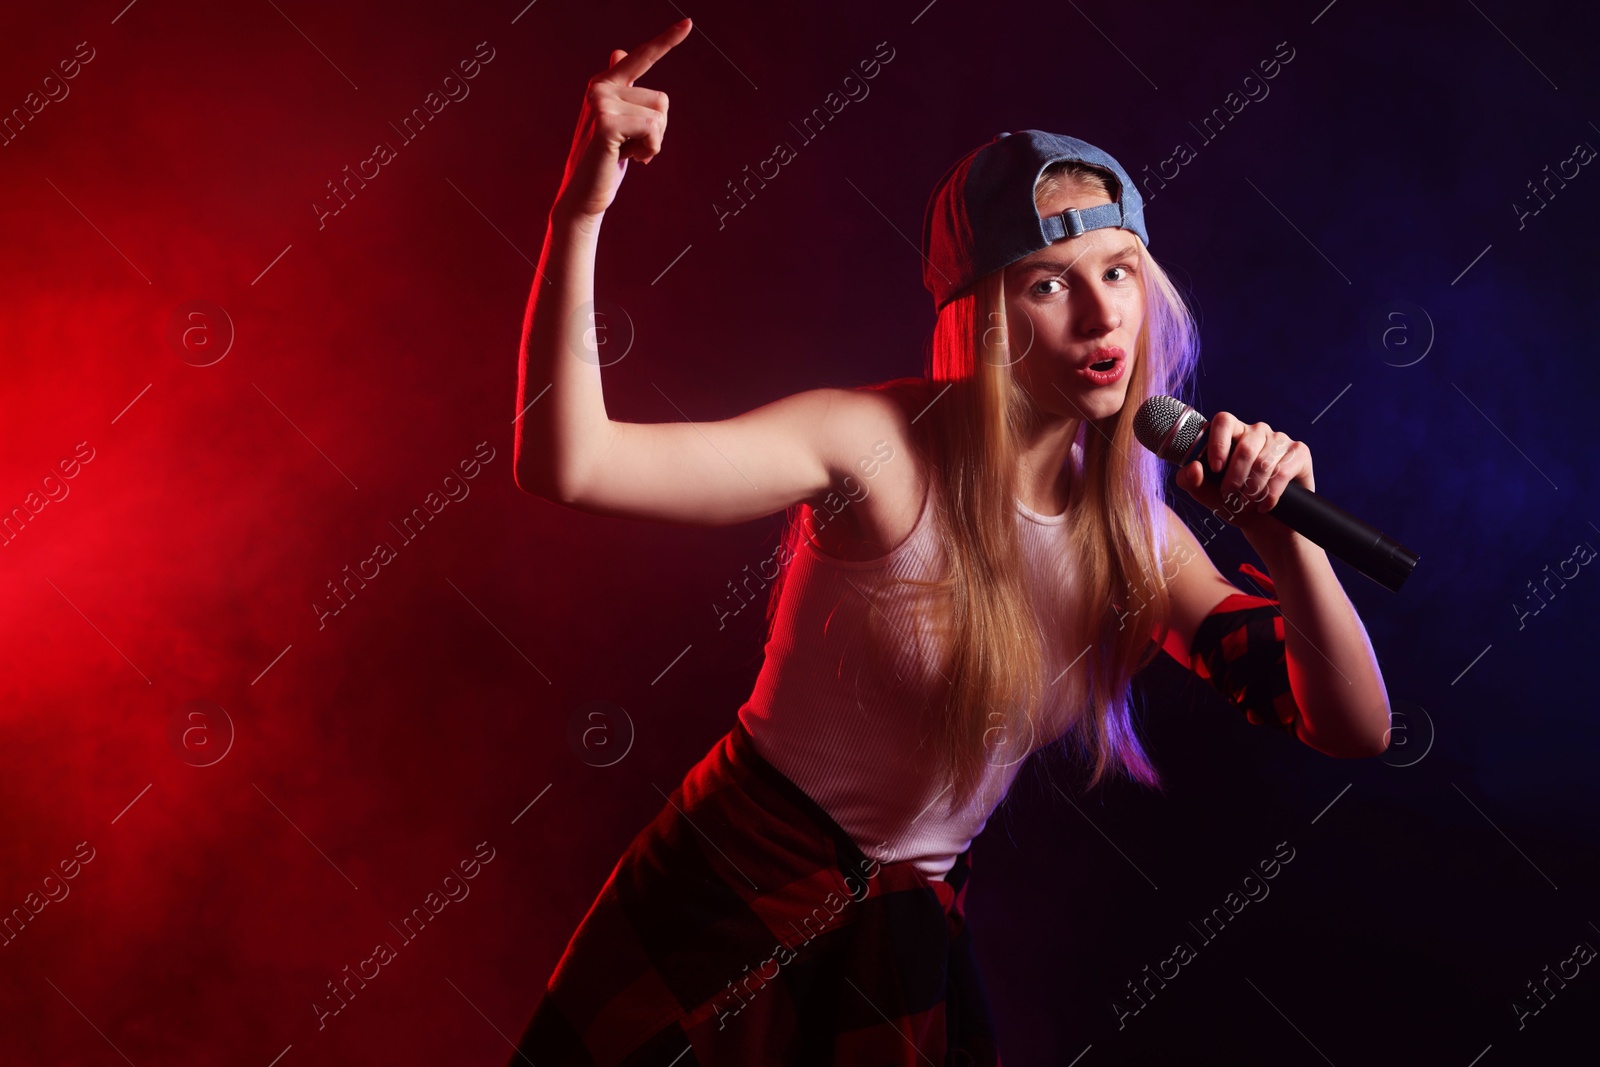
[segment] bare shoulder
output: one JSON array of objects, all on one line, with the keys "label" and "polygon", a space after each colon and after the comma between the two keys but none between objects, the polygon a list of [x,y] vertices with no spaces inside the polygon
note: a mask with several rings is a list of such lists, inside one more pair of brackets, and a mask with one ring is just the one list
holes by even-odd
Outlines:
[{"label": "bare shoulder", "polygon": [[910,534],[920,515],[927,486],[920,457],[913,445],[913,421],[920,410],[919,400],[931,384],[921,379],[900,379],[871,386],[837,390],[832,418],[838,420],[834,432],[828,435],[834,450],[829,462],[835,478],[827,493],[808,499],[806,520],[816,546],[832,557],[854,561],[874,559],[888,553]]}]

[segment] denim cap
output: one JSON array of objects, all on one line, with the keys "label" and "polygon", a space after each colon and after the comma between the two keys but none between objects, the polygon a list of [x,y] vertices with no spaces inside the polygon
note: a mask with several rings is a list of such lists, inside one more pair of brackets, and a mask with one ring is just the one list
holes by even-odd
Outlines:
[{"label": "denim cap", "polygon": [[[1111,155],[1077,138],[1032,129],[998,134],[991,142],[971,151],[949,167],[928,200],[922,229],[923,283],[934,295],[936,312],[980,278],[1055,242],[1094,229],[1110,227],[1131,230],[1148,246],[1141,194],[1122,166]],[[1114,202],[1082,210],[1072,209],[1040,219],[1034,200],[1034,187],[1047,165],[1073,159],[1105,169],[1115,178]]]}]

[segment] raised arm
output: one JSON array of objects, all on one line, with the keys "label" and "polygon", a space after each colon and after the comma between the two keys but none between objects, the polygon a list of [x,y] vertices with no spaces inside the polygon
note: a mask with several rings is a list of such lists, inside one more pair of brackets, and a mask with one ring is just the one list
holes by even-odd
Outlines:
[{"label": "raised arm", "polygon": [[647,163],[659,150],[666,127],[667,95],[633,83],[690,31],[687,18],[646,42],[632,54],[614,49],[608,69],[589,79],[559,191],[548,216],[545,240],[525,316],[520,349],[514,444],[514,473],[517,484],[526,491],[567,503],[575,485],[609,445],[612,434],[603,399],[598,358],[583,359],[593,309],[595,252],[601,222],[623,179],[630,158]]},{"label": "raised arm", "polygon": [[1168,509],[1171,532],[1187,547],[1194,564],[1179,568],[1173,587],[1175,623],[1187,630],[1168,651],[1182,662],[1185,655],[1257,721],[1287,729],[1309,746],[1333,756],[1364,757],[1383,753],[1389,741],[1390,709],[1385,684],[1365,628],[1329,563],[1327,552],[1268,514],[1291,479],[1315,491],[1309,447],[1261,422],[1246,424],[1224,410],[1212,416],[1205,464],[1224,474],[1220,486],[1203,481],[1201,460],[1193,460],[1177,473],[1176,484],[1219,518],[1238,528],[1269,569],[1252,575],[1268,595],[1256,596],[1228,587],[1180,519]]},{"label": "raised arm", "polygon": [[885,440],[898,447],[903,416],[890,400],[870,391],[824,388],[794,394],[724,421],[638,424],[610,420],[604,404],[600,362],[591,339],[595,256],[600,225],[631,159],[646,163],[660,151],[667,113],[666,95],[633,82],[690,31],[685,19],[630,53],[613,51],[610,68],[590,79],[559,193],[549,215],[543,251],[527,308],[520,351],[514,453],[515,482],[523,490],[583,511],[695,525],[731,524],[770,515],[800,501],[820,497]]}]

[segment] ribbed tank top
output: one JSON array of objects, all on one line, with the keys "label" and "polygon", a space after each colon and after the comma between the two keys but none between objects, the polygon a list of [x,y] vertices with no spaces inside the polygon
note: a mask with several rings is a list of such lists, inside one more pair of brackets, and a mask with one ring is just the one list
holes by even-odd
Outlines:
[{"label": "ribbed tank top", "polygon": [[[938,480],[930,477],[918,520],[909,535],[886,555],[867,561],[840,561],[802,538],[781,588],[763,664],[751,695],[737,712],[759,753],[814,799],[851,837],[864,854],[885,863],[909,859],[930,878],[941,879],[978,834],[1009,789],[1027,754],[1059,738],[1069,723],[1061,686],[1053,684],[1083,650],[1083,642],[1063,632],[1066,609],[1075,590],[1075,571],[1065,541],[1067,515],[1045,516],[1016,501],[1019,537],[1034,594],[1035,619],[1044,639],[1043,709],[1034,735],[992,757],[982,787],[965,810],[949,812],[949,780],[935,769],[932,739],[937,697],[949,689],[934,653],[938,638],[908,612],[918,591],[886,584],[888,575],[922,578],[945,575],[947,563],[933,516]],[[878,613],[874,633],[865,627],[868,613]]]}]

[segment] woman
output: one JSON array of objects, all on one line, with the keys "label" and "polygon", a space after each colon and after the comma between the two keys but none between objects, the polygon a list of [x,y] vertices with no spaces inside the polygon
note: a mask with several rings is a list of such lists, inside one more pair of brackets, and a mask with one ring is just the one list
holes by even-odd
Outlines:
[{"label": "woman", "polygon": [[524,332],[517,405],[516,480],[524,490],[593,513],[695,524],[730,524],[789,510],[762,673],[731,730],[702,758],[617,863],[553,973],[513,1062],[592,1064],[997,1064],[1000,1058],[962,911],[972,843],[1030,752],[1061,738],[1092,764],[1091,786],[1117,771],[1159,785],[1130,722],[1129,679],[1162,650],[1210,681],[1249,716],[1333,756],[1371,756],[1386,747],[1389,704],[1364,630],[1321,550],[1266,515],[1291,479],[1314,490],[1309,449],[1266,425],[1215,415],[1207,460],[1225,476],[1215,488],[1191,462],[1176,483],[1247,537],[1274,577],[1250,568],[1269,596],[1248,595],[1225,580],[1162,497],[1160,462],[1134,441],[1132,415],[1144,398],[1186,387],[1198,347],[1184,302],[1148,252],[1139,191],[1112,157],[1081,141],[1032,130],[1001,136],[952,165],[931,197],[923,231],[924,278],[937,307],[929,374],[858,389],[812,389],[714,424],[626,424],[606,417],[595,345],[585,343],[597,231],[631,160],[647,164],[662,148],[668,99],[635,82],[691,29],[686,18],[591,79],[549,226]]}]

